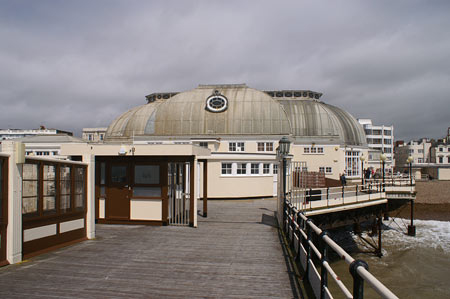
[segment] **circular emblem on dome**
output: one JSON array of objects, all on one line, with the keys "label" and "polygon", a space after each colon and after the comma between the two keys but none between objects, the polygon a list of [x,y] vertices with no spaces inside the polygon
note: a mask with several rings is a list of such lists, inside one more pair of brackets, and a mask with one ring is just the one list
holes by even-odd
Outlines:
[{"label": "circular emblem on dome", "polygon": [[227,98],[219,93],[219,91],[215,90],[213,94],[207,98],[206,103],[206,110],[210,111],[211,112],[222,112],[226,110],[228,106],[228,102]]}]

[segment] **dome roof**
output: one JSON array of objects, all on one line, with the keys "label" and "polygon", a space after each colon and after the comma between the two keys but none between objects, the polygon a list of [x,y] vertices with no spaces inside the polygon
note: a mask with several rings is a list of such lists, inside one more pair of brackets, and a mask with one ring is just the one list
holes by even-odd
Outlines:
[{"label": "dome roof", "polygon": [[320,141],[323,143],[336,143],[361,146],[366,144],[366,137],[363,129],[356,119],[347,112],[339,108],[316,100],[306,99],[286,99],[284,98],[279,100],[286,112],[291,122],[291,127],[292,135],[298,140],[304,140],[308,142]]},{"label": "dome roof", "polygon": [[318,101],[321,94],[309,91],[263,92],[243,85],[202,85],[190,91],[178,93],[156,94],[147,96],[149,103],[132,109],[126,112],[113,121],[106,132],[106,140],[128,139],[133,137],[146,136],[146,138],[187,136],[194,137],[237,135],[292,135],[297,142],[308,142],[335,143],[351,145],[366,145],[364,130],[360,124],[348,113],[337,107]]},{"label": "dome roof", "polygon": [[[127,137],[143,135],[158,136],[170,136],[241,135],[290,135],[290,124],[282,106],[275,100],[264,92],[249,88],[244,85],[204,85],[190,91],[179,93],[165,100],[152,102],[148,104],[134,108],[123,114],[111,123],[106,134],[106,138],[117,137]],[[227,103],[224,112],[217,112],[206,109],[206,100],[216,93],[226,99]]]}]

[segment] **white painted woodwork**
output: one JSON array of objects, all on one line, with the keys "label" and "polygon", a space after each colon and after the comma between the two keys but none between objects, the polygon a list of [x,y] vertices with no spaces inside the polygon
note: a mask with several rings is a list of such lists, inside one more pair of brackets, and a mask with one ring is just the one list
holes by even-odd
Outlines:
[{"label": "white painted woodwork", "polygon": [[162,199],[134,199],[134,198],[130,200],[130,220],[157,220],[162,221]]},{"label": "white painted woodwork", "polygon": [[60,223],[60,233],[64,233],[66,232],[75,230],[79,229],[84,228],[84,218],[80,219],[64,222]]},{"label": "white painted woodwork", "polygon": [[50,224],[52,225],[48,225],[34,228],[30,229],[24,230],[24,242],[26,242],[46,237],[54,235],[56,235],[57,231],[57,225],[55,224]]}]

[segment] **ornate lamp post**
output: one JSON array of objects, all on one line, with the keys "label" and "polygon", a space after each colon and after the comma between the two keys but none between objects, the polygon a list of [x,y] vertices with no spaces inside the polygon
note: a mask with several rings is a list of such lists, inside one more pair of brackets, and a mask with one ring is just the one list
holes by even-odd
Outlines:
[{"label": "ornate lamp post", "polygon": [[412,177],[412,163],[414,160],[415,159],[411,156],[409,156],[406,161],[407,161],[407,162],[409,165],[409,170],[410,184],[412,187],[413,182]]},{"label": "ornate lamp post", "polygon": [[290,149],[290,141],[287,136],[283,136],[281,140],[279,142],[278,153],[282,160],[283,166],[282,164],[283,178],[283,220],[284,218],[286,207],[286,187],[287,167],[287,162],[286,157],[289,153]]},{"label": "ornate lamp post", "polygon": [[382,163],[382,178],[383,192],[385,192],[385,166],[386,156],[383,152],[380,156],[380,159]]},{"label": "ornate lamp post", "polygon": [[365,156],[362,154],[360,158],[361,162],[361,177],[362,185],[364,185],[364,175],[365,177],[364,166]]}]

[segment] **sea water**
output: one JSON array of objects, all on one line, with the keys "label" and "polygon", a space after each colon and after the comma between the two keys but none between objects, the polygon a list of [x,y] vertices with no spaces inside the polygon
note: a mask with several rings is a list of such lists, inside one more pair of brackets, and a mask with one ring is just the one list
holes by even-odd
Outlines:
[{"label": "sea water", "polygon": [[[338,235],[333,236],[339,244],[352,254],[352,258],[361,259],[367,262],[369,266],[369,271],[396,295],[400,298],[450,298],[450,222],[416,220],[416,237],[406,235],[407,227],[409,220],[392,218],[384,222],[382,237],[383,256],[380,258],[373,254],[361,251],[373,251],[372,247],[352,232],[349,239]],[[349,275],[348,266],[344,261],[336,260],[330,263],[339,276],[351,292],[353,292],[351,275]],[[380,298],[366,282],[364,288],[365,298]],[[331,289],[335,298],[343,298],[342,294],[337,288],[330,276],[329,280]],[[377,236],[371,236],[365,233],[361,236],[372,243],[378,240]]]}]

